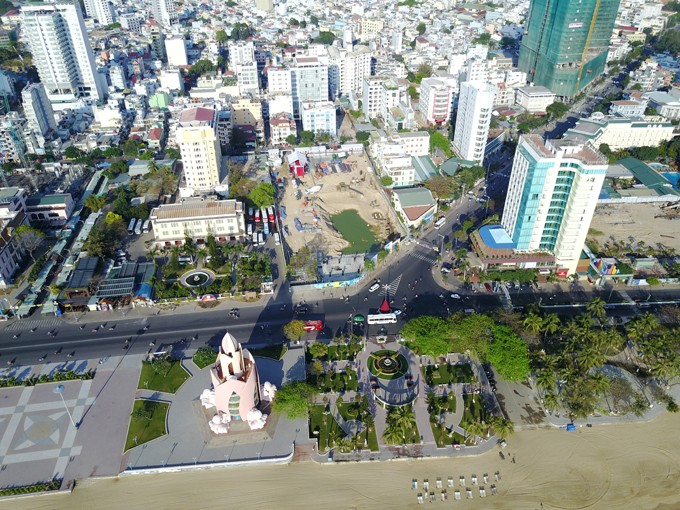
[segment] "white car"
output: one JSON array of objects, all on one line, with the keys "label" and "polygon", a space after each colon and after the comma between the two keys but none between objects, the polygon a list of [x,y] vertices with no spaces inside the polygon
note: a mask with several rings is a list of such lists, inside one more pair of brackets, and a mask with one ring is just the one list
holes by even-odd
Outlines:
[{"label": "white car", "polygon": [[451,298],[456,299],[461,299],[461,296],[459,294],[455,293],[453,293],[452,295],[451,293]]},{"label": "white car", "polygon": [[380,285],[380,284],[376,282],[377,283],[372,284],[369,288],[369,292],[374,292],[379,289]]},{"label": "white car", "polygon": [[392,312],[395,316],[398,316],[402,314],[403,313],[402,310],[398,309],[393,309]]}]

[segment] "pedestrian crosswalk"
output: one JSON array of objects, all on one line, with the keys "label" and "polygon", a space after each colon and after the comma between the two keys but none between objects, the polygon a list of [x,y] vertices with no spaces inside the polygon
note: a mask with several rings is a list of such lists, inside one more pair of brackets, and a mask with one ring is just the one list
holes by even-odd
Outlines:
[{"label": "pedestrian crosswalk", "polygon": [[384,286],[383,287],[379,294],[385,296],[389,295],[392,296],[396,295],[396,293],[402,277],[401,273],[397,278],[390,283]]},{"label": "pedestrian crosswalk", "polygon": [[416,251],[410,251],[409,255],[433,265],[437,262],[437,259],[426,255],[420,252]]},{"label": "pedestrian crosswalk", "polygon": [[6,328],[7,330],[20,331],[35,329],[50,329],[65,324],[62,320],[56,317],[51,317],[49,318],[33,320],[35,319],[29,319],[17,320],[11,324]]}]

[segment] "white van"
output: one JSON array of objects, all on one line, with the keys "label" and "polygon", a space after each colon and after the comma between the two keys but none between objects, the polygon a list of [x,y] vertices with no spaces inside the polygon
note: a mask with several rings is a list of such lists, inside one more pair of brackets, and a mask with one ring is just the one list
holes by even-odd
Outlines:
[{"label": "white van", "polygon": [[278,232],[275,232],[274,235],[274,242],[276,246],[280,245],[280,237]]},{"label": "white van", "polygon": [[444,216],[440,216],[435,223],[434,228],[437,229],[441,228],[446,222],[446,218]]}]

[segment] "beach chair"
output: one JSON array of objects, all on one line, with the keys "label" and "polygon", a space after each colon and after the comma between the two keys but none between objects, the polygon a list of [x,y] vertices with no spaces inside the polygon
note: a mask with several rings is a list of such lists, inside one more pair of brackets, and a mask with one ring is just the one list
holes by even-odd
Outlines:
[{"label": "beach chair", "polygon": [[471,478],[471,481],[473,485],[477,485],[477,477],[474,473]]},{"label": "beach chair", "polygon": [[480,497],[486,497],[486,492],[484,487],[482,485],[479,489]]},{"label": "beach chair", "polygon": [[429,489],[429,481],[428,479],[424,479],[423,484],[423,489],[426,491],[430,490]]},{"label": "beach chair", "polygon": [[436,497],[434,492],[430,492],[430,502],[435,502],[436,498]]},{"label": "beach chair", "polygon": [[454,482],[452,477],[448,477],[448,484],[447,484],[450,488],[454,486]]},{"label": "beach chair", "polygon": [[472,499],[473,497],[472,490],[468,488],[466,488],[466,494],[468,499]]},{"label": "beach chair", "polygon": [[418,493],[417,498],[418,504],[423,504],[424,502],[423,496],[422,493]]},{"label": "beach chair", "polygon": [[484,473],[483,475],[483,479],[485,484],[488,484],[488,473]]},{"label": "beach chair", "polygon": [[441,500],[443,501],[447,500],[447,492],[446,490],[442,490],[441,495]]},{"label": "beach chair", "polygon": [[491,487],[491,493],[492,495],[496,495],[497,493],[497,488],[495,484],[492,484]]},{"label": "beach chair", "polygon": [[440,477],[439,476],[436,480],[436,487],[439,489],[443,488],[442,487],[442,481]]},{"label": "beach chair", "polygon": [[418,487],[418,483],[417,479],[413,479],[412,482],[412,490],[417,489]]},{"label": "beach chair", "polygon": [[454,499],[457,500],[461,500],[461,494],[459,490],[455,490],[454,495]]},{"label": "beach chair", "polygon": [[465,477],[464,476],[460,476],[459,480],[460,486],[464,486],[466,485],[465,481]]}]

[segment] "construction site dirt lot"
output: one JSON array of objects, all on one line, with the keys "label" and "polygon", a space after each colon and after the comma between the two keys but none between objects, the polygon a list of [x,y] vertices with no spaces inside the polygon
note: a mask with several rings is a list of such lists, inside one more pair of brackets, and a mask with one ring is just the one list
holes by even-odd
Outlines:
[{"label": "construction site dirt lot", "polygon": [[[321,159],[311,157],[309,161],[309,169],[303,178],[297,178],[301,183],[296,189],[292,182],[292,176],[286,163],[279,169],[279,177],[285,177],[285,186],[280,204],[285,207],[287,218],[282,218],[286,242],[293,252],[297,252],[301,247],[308,245],[329,255],[338,255],[350,245],[332,225],[331,216],[346,210],[356,210],[359,215],[368,225],[378,242],[384,240],[393,230],[389,214],[391,206],[380,191],[371,167],[365,155],[361,154],[333,160],[327,158]],[[322,173],[319,169],[322,165],[328,170],[330,164],[337,172]],[[300,232],[296,227],[296,217],[304,229]],[[321,187],[317,192],[308,192],[316,187]],[[346,171],[342,171],[342,162]]]},{"label": "construction site dirt lot", "polygon": [[663,208],[667,203],[648,203],[644,204],[623,204],[598,206],[593,217],[588,238],[595,240],[601,247],[606,242],[618,241],[637,246],[642,242],[645,246],[657,249],[662,245],[680,251],[680,210],[673,211],[668,208]]}]

